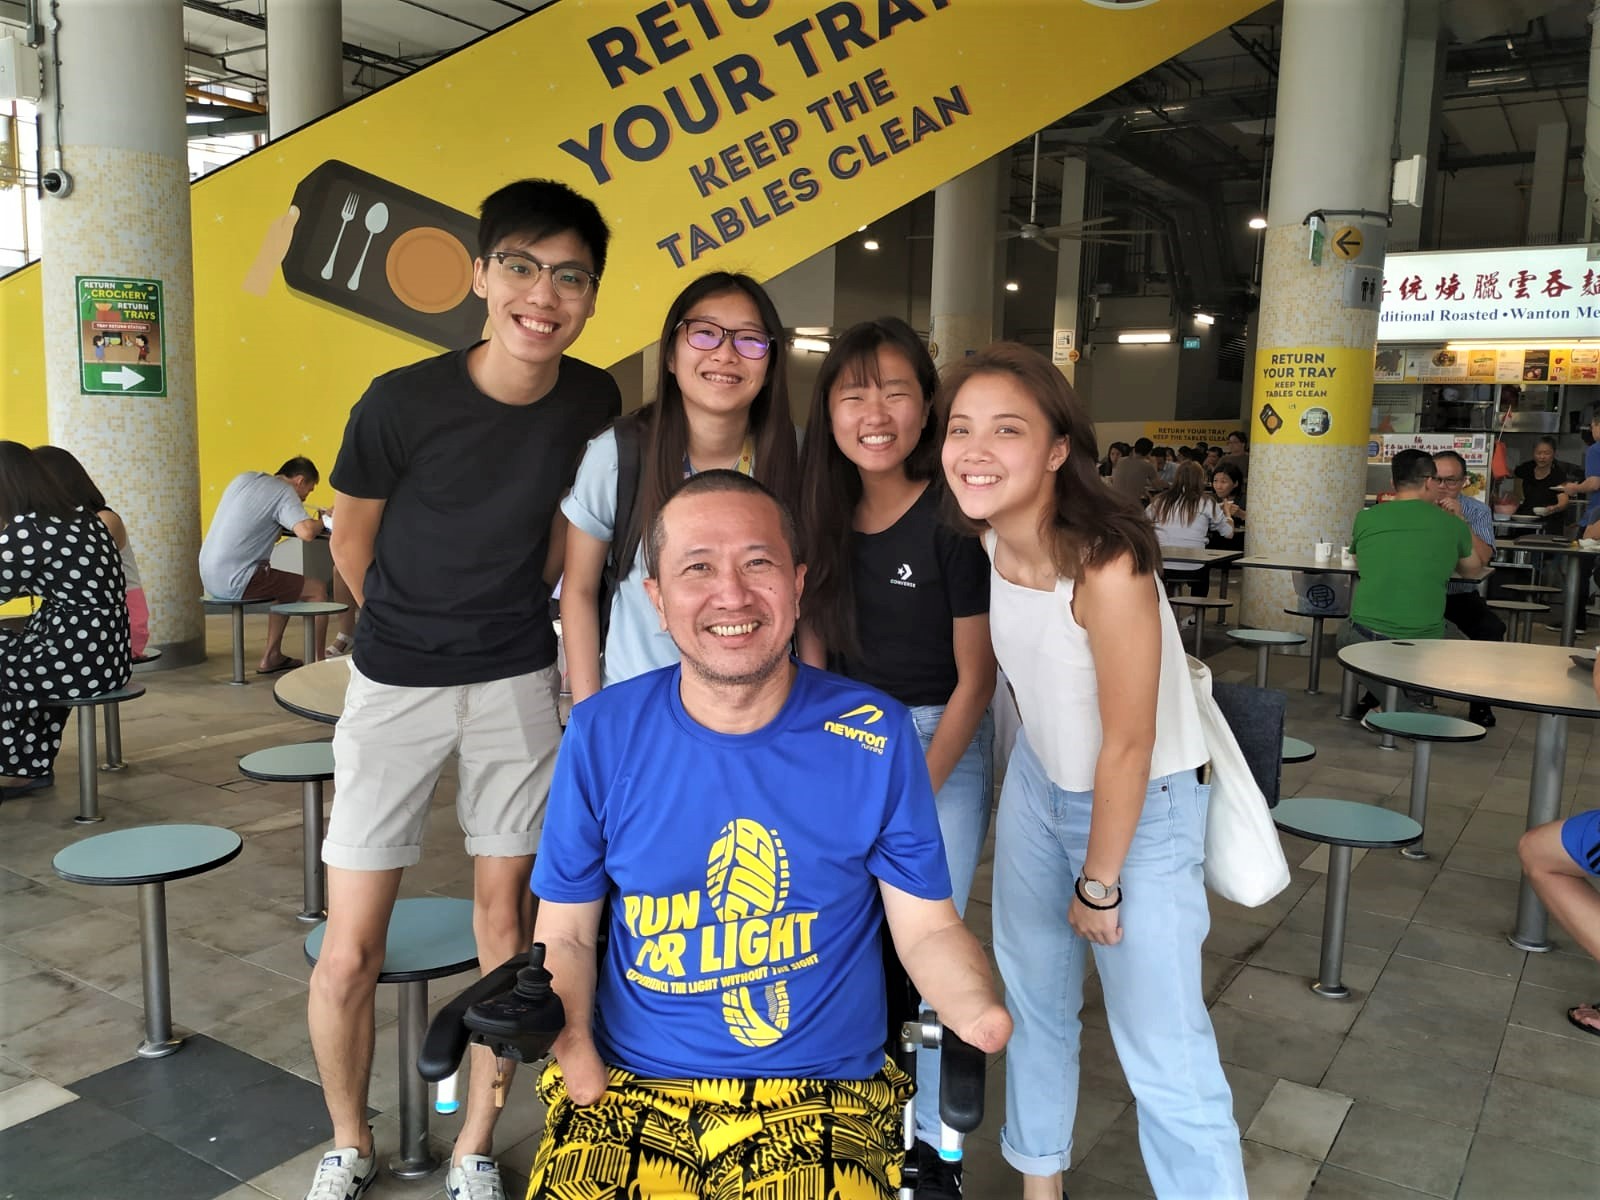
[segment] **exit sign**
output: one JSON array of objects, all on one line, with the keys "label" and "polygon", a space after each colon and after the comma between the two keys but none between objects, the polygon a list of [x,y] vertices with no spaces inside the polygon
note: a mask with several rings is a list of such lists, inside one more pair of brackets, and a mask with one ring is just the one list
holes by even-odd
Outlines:
[{"label": "exit sign", "polygon": [[1201,338],[1198,336],[1184,336],[1182,339],[1182,350],[1197,350],[1201,348]]}]

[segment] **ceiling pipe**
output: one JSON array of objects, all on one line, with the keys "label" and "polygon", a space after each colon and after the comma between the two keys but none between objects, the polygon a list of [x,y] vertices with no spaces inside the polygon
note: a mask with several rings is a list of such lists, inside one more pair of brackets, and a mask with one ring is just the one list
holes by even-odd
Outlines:
[{"label": "ceiling pipe", "polygon": [[1600,226],[1600,0],[1595,0],[1590,16],[1591,38],[1583,161],[1584,186],[1587,203],[1585,240],[1593,241]]}]

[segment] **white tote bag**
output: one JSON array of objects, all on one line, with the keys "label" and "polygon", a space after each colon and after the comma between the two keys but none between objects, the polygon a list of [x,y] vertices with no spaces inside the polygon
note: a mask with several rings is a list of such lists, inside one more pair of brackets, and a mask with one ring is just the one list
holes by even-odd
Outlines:
[{"label": "white tote bag", "polygon": [[1212,694],[1212,676],[1204,662],[1188,657],[1190,676],[1211,763],[1210,796],[1205,839],[1204,875],[1207,886],[1220,897],[1248,907],[1262,906],[1290,883],[1290,873],[1265,798]]}]

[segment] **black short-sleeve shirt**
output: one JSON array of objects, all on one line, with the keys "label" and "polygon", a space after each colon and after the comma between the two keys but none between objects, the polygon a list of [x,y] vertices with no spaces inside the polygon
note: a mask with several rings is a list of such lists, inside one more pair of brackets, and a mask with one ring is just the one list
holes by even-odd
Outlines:
[{"label": "black short-sleeve shirt", "polygon": [[932,483],[895,524],[877,534],[852,533],[852,576],[861,660],[841,659],[836,666],[843,674],[876,687],[909,706],[946,704],[958,681],[952,636],[952,620],[987,613],[989,606],[989,562],[978,540],[955,532],[939,519],[940,489]]},{"label": "black short-sleeve shirt", "polygon": [[1517,511],[1531,514],[1533,507],[1552,507],[1559,502],[1558,487],[1573,477],[1570,466],[1554,460],[1548,474],[1542,481],[1533,475],[1537,465],[1532,459],[1519,464],[1512,473],[1523,484],[1523,502]]},{"label": "black short-sleeve shirt", "polygon": [[609,373],[563,356],[555,386],[529,406],[504,405],[483,394],[470,379],[465,350],[448,353],[376,378],[351,413],[330,482],[341,494],[386,501],[364,590],[364,606],[355,641],[355,663],[368,678],[398,686],[452,686],[506,678],[551,666],[557,655],[549,614],[550,591],[542,579],[551,523],[588,439],[620,412],[620,393]]}]

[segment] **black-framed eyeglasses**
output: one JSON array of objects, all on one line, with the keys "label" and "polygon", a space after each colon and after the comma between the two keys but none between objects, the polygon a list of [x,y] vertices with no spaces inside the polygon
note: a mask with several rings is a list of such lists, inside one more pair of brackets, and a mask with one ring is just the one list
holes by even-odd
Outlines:
[{"label": "black-framed eyeglasses", "polygon": [[560,298],[568,300],[582,299],[599,281],[598,275],[574,264],[545,264],[520,251],[494,251],[484,256],[496,264],[505,277],[517,286],[532,288],[543,273],[549,271],[552,288]]},{"label": "black-framed eyeglasses", "polygon": [[683,319],[675,329],[684,331],[685,339],[691,347],[703,351],[713,351],[730,338],[734,349],[739,356],[748,360],[761,360],[767,356],[775,340],[763,331],[751,329],[729,329],[709,320],[699,319]]},{"label": "black-framed eyeglasses", "polygon": [[1436,475],[1432,477],[1435,482],[1442,486],[1462,486],[1465,482],[1465,476],[1438,476]]}]

